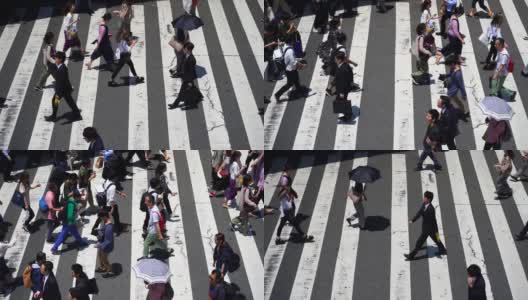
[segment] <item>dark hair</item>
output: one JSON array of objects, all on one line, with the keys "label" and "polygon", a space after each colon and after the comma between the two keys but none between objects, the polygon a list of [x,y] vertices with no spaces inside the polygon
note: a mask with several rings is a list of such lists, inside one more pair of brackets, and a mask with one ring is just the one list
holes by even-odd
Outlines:
[{"label": "dark hair", "polygon": [[498,13],[494,15],[491,22],[491,25],[500,26],[502,24],[503,20],[502,14],[500,13]]},{"label": "dark hair", "polygon": [[101,211],[103,210],[99,211],[97,215],[99,219],[100,218],[109,217],[109,213],[106,211]]},{"label": "dark hair", "polygon": [[153,203],[155,202],[153,197],[150,193],[146,192],[142,195],[141,201],[143,201],[144,202],[147,198],[149,202]]},{"label": "dark hair", "polygon": [[242,178],[242,185],[245,187],[249,186],[250,182],[251,184],[252,179],[251,175],[247,174],[245,174]]},{"label": "dark hair", "polygon": [[29,183],[29,173],[26,171],[25,171],[21,173],[19,177],[19,182],[20,182],[24,184],[25,184],[24,181],[27,181],[28,185]]},{"label": "dark hair", "polygon": [[502,38],[496,38],[496,42],[500,42],[498,43],[502,46],[504,46],[505,42],[506,41]]},{"label": "dark hair", "polygon": [[218,240],[222,242],[225,242],[225,235],[222,233],[217,233],[215,236],[215,240]]},{"label": "dark hair", "polygon": [[430,109],[428,112],[428,114],[430,114],[433,120],[433,121],[437,121],[439,117],[439,114],[437,110],[435,109]]},{"label": "dark hair", "polygon": [[241,157],[241,152],[237,150],[238,151],[235,151],[231,154],[230,159],[230,163],[233,163],[237,159]]},{"label": "dark hair", "polygon": [[213,271],[212,269],[211,276],[214,277],[214,282],[217,284],[221,283],[223,279],[222,280],[221,272],[215,269]]},{"label": "dark hair", "polygon": [[187,42],[184,44],[184,48],[190,51],[192,51],[194,48],[194,44],[191,42]]},{"label": "dark hair", "polygon": [[165,163],[161,162],[160,162],[156,168],[155,173],[158,175],[162,175],[167,169],[167,167]]},{"label": "dark hair", "polygon": [[150,186],[150,187],[154,188],[158,187],[161,183],[160,179],[156,177],[152,177],[154,178],[151,178],[149,182]]},{"label": "dark hair", "polygon": [[64,62],[66,58],[66,56],[64,52],[60,51],[58,51],[57,53],[56,51],[55,57],[61,60],[61,62]]},{"label": "dark hair", "polygon": [[54,267],[53,263],[50,261],[45,261],[43,264],[46,271],[50,272],[53,271],[53,267]]},{"label": "dark hair", "polygon": [[328,25],[329,25],[330,30],[333,30],[338,29],[339,26],[341,22],[341,19],[339,17],[335,17],[330,20]]},{"label": "dark hair", "polygon": [[106,13],[102,16],[102,18],[104,21],[108,21],[112,18],[112,14],[108,12]]},{"label": "dark hair", "polygon": [[416,30],[417,35],[421,35],[425,32],[426,28],[426,24],[425,23],[421,23],[417,25]]},{"label": "dark hair", "polygon": [[347,38],[346,34],[342,32],[338,32],[336,35],[336,41],[340,44],[344,44],[346,42]]},{"label": "dark hair", "polygon": [[364,189],[363,184],[360,182],[355,182],[355,184],[353,188],[355,192],[360,194],[363,193]]},{"label": "dark hair", "polygon": [[95,140],[98,136],[97,130],[93,127],[85,127],[83,131],[83,135],[86,139],[91,140]]},{"label": "dark hair", "polygon": [[47,190],[50,191],[54,192],[52,193],[57,193],[58,188],[56,184],[53,182],[48,182],[47,186]]},{"label": "dark hair", "polygon": [[511,158],[512,159],[513,159],[515,155],[513,150],[505,150],[505,155]]},{"label": "dark hair", "polygon": [[470,277],[474,277],[480,275],[481,275],[481,271],[480,267],[474,264],[472,264],[467,268],[467,272]]},{"label": "dark hair", "polygon": [[43,39],[45,44],[51,44],[52,42],[53,37],[54,39],[54,33],[50,31],[45,34],[44,39]]},{"label": "dark hair", "polygon": [[425,191],[424,193],[424,197],[430,200],[431,202],[434,198],[434,194],[433,193],[429,191]]},{"label": "dark hair", "polygon": [[71,8],[75,5],[71,2],[67,2],[65,6],[64,12],[66,16],[71,10]]},{"label": "dark hair", "polygon": [[74,273],[79,275],[83,273],[83,269],[82,265],[75,263],[76,264],[72,264],[71,269]]},{"label": "dark hair", "polygon": [[429,5],[431,5],[431,0],[424,0],[422,4],[421,5],[421,10],[422,12],[427,9],[428,9]]},{"label": "dark hair", "polygon": [[46,253],[45,253],[41,251],[37,253],[36,256],[36,260],[37,262],[41,261],[45,261],[46,259]]},{"label": "dark hair", "polygon": [[464,8],[461,6],[456,6],[453,11],[453,14],[457,16],[457,17],[464,14]]},{"label": "dark hair", "polygon": [[447,107],[451,105],[451,99],[450,97],[445,95],[441,95],[440,98],[442,105]]},{"label": "dark hair", "polygon": [[340,61],[344,60],[346,58],[345,53],[344,53],[340,51],[339,50],[337,54],[336,52],[335,58]]}]

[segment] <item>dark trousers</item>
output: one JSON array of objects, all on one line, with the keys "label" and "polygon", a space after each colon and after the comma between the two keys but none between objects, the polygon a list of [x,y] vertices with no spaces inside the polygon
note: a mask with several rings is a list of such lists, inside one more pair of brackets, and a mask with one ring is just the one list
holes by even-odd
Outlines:
[{"label": "dark trousers", "polygon": [[129,53],[122,53],[118,62],[113,72],[111,77],[112,81],[113,81],[119,72],[126,63],[129,67],[131,72],[132,72],[133,76],[137,77],[137,74],[133,63],[131,59],[131,54]]},{"label": "dark trousers", "polygon": [[411,257],[414,257],[418,251],[422,246],[428,237],[430,237],[435,243],[440,251],[442,252],[446,250],[445,246],[443,244],[440,239],[437,239],[436,234],[438,233],[428,232],[422,232],[418,239],[417,239],[415,247],[411,253],[410,254]]},{"label": "dark trousers", "polygon": [[492,59],[495,60],[497,55],[497,50],[495,46],[495,39],[494,37],[490,43],[490,46],[487,57],[486,58],[486,64],[490,64]]},{"label": "dark trousers", "polygon": [[424,161],[427,157],[429,157],[433,160],[434,166],[440,166],[440,164],[437,159],[432,150],[433,149],[424,149],[421,154],[419,158],[419,160],[417,164],[421,168]]},{"label": "dark trousers", "polygon": [[[28,214],[28,215],[25,221],[24,222],[24,226],[29,227],[32,219],[34,218],[35,214],[32,208],[30,207],[29,206],[27,210]],[[25,208],[24,210],[26,210]]]},{"label": "dark trousers", "polygon": [[525,226],[523,228],[519,234],[521,236],[525,236],[528,232],[528,221]]},{"label": "dark trousers", "polygon": [[172,215],[172,211],[168,195],[168,193],[163,193],[163,202],[168,215],[167,217],[171,217],[169,216]]},{"label": "dark trousers", "polygon": [[5,180],[10,177],[12,171],[13,165],[12,161],[8,160],[4,155],[0,155],[0,165],[2,169],[3,175]]},{"label": "dark trousers", "polygon": [[[348,100],[347,100],[348,94],[349,93],[343,93],[344,96],[342,97],[339,96],[340,94],[341,93],[336,91],[336,99],[334,100],[342,101],[350,101]],[[352,116],[352,111],[350,111],[343,114],[346,119],[350,119]]]},{"label": "dark trousers", "polygon": [[455,136],[454,136],[449,135],[445,137],[447,146],[449,150],[454,150],[458,149],[456,147],[455,140]]},{"label": "dark trousers", "polygon": [[52,233],[55,228],[59,225],[59,222],[55,220],[49,220],[48,218],[47,223],[47,241],[51,241],[52,239]]},{"label": "dark trousers", "polygon": [[118,207],[118,205],[115,205],[113,210],[112,215],[114,222],[114,231],[116,232],[120,232],[123,230],[122,225],[120,221],[120,217]]},{"label": "dark trousers", "polygon": [[109,41],[107,44],[106,42],[99,45],[96,50],[92,52],[91,57],[90,55],[91,60],[95,60],[101,56],[103,56],[107,64],[110,65],[113,63],[113,51]]},{"label": "dark trousers", "polygon": [[500,150],[501,148],[501,144],[499,143],[490,143],[486,142],[484,146],[484,150]]},{"label": "dark trousers", "polygon": [[286,71],[287,82],[284,86],[279,89],[275,95],[279,98],[283,94],[293,86],[295,87],[295,91],[298,92],[301,88],[299,80],[299,75],[297,70],[292,70],[294,71]]},{"label": "dark trousers", "polygon": [[485,4],[484,0],[472,0],[472,8],[475,9],[476,7],[476,3],[478,2],[480,7],[484,10],[488,11],[488,7]]},{"label": "dark trousers", "polygon": [[282,230],[287,221],[293,226],[300,235],[304,236],[304,233],[300,227],[297,221],[293,212],[289,213],[286,213],[284,217],[281,217],[279,225],[277,231],[277,237],[280,237]]},{"label": "dark trousers", "polygon": [[56,118],[58,110],[59,104],[60,98],[64,98],[66,102],[71,109],[74,113],[80,113],[80,112],[72,96],[71,97],[71,92],[65,93],[67,94],[62,95],[62,97],[56,94],[52,97],[52,116]]},{"label": "dark trousers", "polygon": [[440,21],[440,33],[442,34],[446,34],[446,20],[447,22],[450,18],[452,14],[452,12],[450,12],[446,11],[446,12],[442,17]]},{"label": "dark trousers", "polygon": [[182,81],[182,82],[178,95],[175,100],[172,104],[175,106],[178,106],[181,101],[183,100],[185,105],[187,103],[186,99],[184,99],[184,95],[187,90],[194,87],[194,81]]}]

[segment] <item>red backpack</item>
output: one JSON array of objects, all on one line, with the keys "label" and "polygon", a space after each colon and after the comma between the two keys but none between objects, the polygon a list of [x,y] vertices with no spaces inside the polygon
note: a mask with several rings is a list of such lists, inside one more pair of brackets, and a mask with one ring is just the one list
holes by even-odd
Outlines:
[{"label": "red backpack", "polygon": [[163,234],[166,230],[166,222],[165,218],[163,214],[159,212],[156,213],[159,215],[159,223],[158,221],[160,228],[160,229]]}]

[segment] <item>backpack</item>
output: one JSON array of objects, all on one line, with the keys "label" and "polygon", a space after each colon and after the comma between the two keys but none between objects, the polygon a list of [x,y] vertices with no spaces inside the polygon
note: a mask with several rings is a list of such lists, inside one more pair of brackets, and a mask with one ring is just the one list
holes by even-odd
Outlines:
[{"label": "backpack", "polygon": [[[115,185],[114,183],[110,183],[106,188],[104,188],[104,191],[101,191],[96,194],[96,198],[98,206],[101,207],[107,206],[107,192],[109,188],[113,185]],[[104,184],[102,185],[104,186]],[[106,181],[105,182],[106,184]]]},{"label": "backpack", "polygon": [[227,267],[229,272],[233,272],[237,270],[240,266],[240,257],[237,253],[233,252],[232,253],[230,259],[229,259]]},{"label": "backpack", "polygon": [[19,188],[20,184],[19,184],[16,189],[12,197],[11,202],[15,205],[21,207],[21,208],[24,207],[24,198],[23,194],[19,191]]},{"label": "backpack", "polygon": [[510,56],[509,55],[509,60],[507,66],[507,70],[509,73],[513,73],[514,69],[514,64]]},{"label": "backpack", "polygon": [[275,61],[277,68],[281,73],[285,71],[286,71],[285,55],[288,50],[295,50],[291,47],[287,47],[283,50],[282,51],[282,55],[280,58],[276,58]]},{"label": "backpack", "polygon": [[165,232],[166,230],[166,221],[164,215],[160,212],[156,213],[159,215],[159,223],[158,221],[160,228],[161,232]]},{"label": "backpack", "polygon": [[47,204],[45,200],[45,194],[40,198],[39,203],[39,208],[42,213],[47,213],[49,209]]},{"label": "backpack", "polygon": [[97,279],[93,278],[88,280],[88,294],[98,294],[99,291],[96,280]]},{"label": "backpack", "polygon": [[31,288],[32,286],[32,281],[31,277],[32,271],[32,267],[30,263],[29,265],[27,265],[22,274],[23,284],[25,288]]}]

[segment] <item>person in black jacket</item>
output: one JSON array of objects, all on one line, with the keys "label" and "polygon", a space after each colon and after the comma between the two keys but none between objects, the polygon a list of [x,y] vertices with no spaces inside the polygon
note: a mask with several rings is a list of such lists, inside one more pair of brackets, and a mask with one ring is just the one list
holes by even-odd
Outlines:
[{"label": "person in black jacket", "polygon": [[195,67],[196,65],[196,60],[192,52],[195,46],[191,42],[187,42],[184,46],[184,52],[185,56],[183,61],[181,77],[182,81],[180,89],[178,96],[172,104],[169,104],[169,109],[174,109],[178,107],[180,102],[183,100],[185,106],[190,106],[191,102],[190,96],[188,92],[195,88],[194,80],[197,78]]},{"label": "person in black jacket", "polygon": [[431,109],[427,112],[426,117],[427,127],[425,135],[424,134],[423,145],[424,149],[421,154],[418,162],[415,171],[421,171],[422,169],[423,163],[426,158],[429,157],[433,160],[435,170],[442,170],[442,167],[433,153],[441,149],[441,136],[440,129],[437,124],[439,116],[439,112],[435,109]]},{"label": "person in black jacket", "polygon": [[89,146],[87,152],[85,152],[85,158],[89,158],[90,159],[94,157],[99,156],[102,150],[103,152],[104,148],[104,144],[102,139],[95,128],[93,127],[87,127],[83,129],[83,137],[85,141],[89,143]]},{"label": "person in black jacket", "polygon": [[61,295],[57,281],[53,272],[53,263],[49,261],[45,261],[40,267],[40,271],[43,277],[43,287],[37,299],[50,300],[61,300]]},{"label": "person in black jacket", "polygon": [[55,93],[52,99],[52,115],[48,116],[45,116],[45,120],[50,122],[54,122],[57,120],[57,116],[59,101],[63,97],[72,110],[75,119],[80,119],[81,117],[80,111],[77,106],[71,95],[73,88],[70,82],[68,73],[68,69],[66,65],[64,65],[65,57],[65,52],[57,52],[55,56],[55,60],[49,67],[52,74],[55,80]]},{"label": "person in black jacket", "polygon": [[89,293],[89,280],[81,265],[79,264],[73,264],[71,267],[72,273],[72,277],[76,278],[75,282],[75,286],[69,289],[70,296],[77,300],[90,300]]},{"label": "person in black jacket", "polygon": [[[351,82],[353,74],[350,65],[346,62],[346,58],[344,52],[338,52],[335,57],[335,61],[337,65],[335,76],[336,101],[348,101],[347,98],[348,94],[350,91],[352,82]],[[352,110],[344,112],[344,117],[340,117],[340,120],[345,121],[350,120],[352,116]]]},{"label": "person in black jacket", "polygon": [[411,224],[415,222],[418,218],[422,217],[422,231],[417,241],[414,249],[408,254],[403,254],[408,260],[412,260],[415,256],[426,240],[428,236],[435,242],[439,250],[436,255],[443,255],[447,254],[447,251],[440,239],[439,234],[437,222],[435,214],[435,210],[431,203],[434,197],[433,193],[429,191],[425,191],[422,201],[423,203],[420,209],[414,217],[408,222]]},{"label": "person in black jacket", "polygon": [[437,106],[440,111],[440,116],[438,122],[438,124],[442,138],[443,144],[447,144],[449,150],[456,150],[455,137],[459,134],[458,125],[458,120],[457,111],[452,105],[448,96],[442,95],[437,102]]},{"label": "person in black jacket", "polygon": [[468,300],[487,300],[486,294],[485,287],[486,286],[485,281],[481,273],[481,269],[477,265],[473,264],[467,268],[468,278],[467,277],[468,288]]}]

